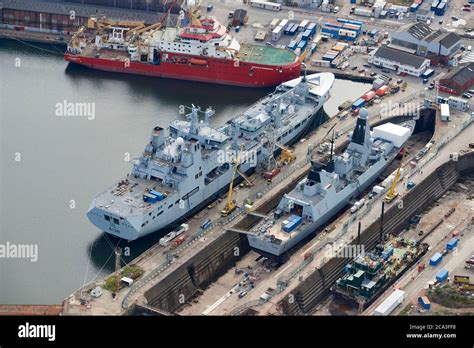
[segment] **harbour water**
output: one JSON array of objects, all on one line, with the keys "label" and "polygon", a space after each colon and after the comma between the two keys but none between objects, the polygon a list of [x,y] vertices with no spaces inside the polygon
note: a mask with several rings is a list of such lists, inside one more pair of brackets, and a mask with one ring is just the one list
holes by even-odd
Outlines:
[{"label": "harbour water", "polygon": [[[62,59],[61,48],[48,45],[34,47],[14,42],[0,41],[0,135],[1,139],[0,198],[0,244],[32,244],[38,246],[38,260],[33,263],[30,259],[0,258],[0,304],[56,304],[84,283],[111,272],[114,264],[113,244],[130,247],[130,255],[122,258],[128,262],[159,239],[157,234],[129,243],[106,237],[87,220],[85,214],[93,197],[131,170],[128,161],[138,155],[147,141],[151,128],[157,125],[166,127],[170,121],[180,116],[177,111],[180,105],[212,106],[217,112],[211,123],[218,125],[228,120],[270,91],[211,85],[198,83],[105,73],[67,65]],[[355,99],[368,90],[368,85],[345,80],[336,80],[331,93],[332,97],[325,107],[326,112],[331,115],[337,112],[337,106],[349,99]]]}]

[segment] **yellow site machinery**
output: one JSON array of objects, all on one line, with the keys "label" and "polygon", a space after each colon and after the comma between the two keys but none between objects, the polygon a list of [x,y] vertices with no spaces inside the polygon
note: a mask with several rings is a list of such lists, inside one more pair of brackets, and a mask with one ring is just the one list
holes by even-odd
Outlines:
[{"label": "yellow site machinery", "polygon": [[281,152],[279,156],[278,155],[277,163],[279,166],[286,165],[292,162],[296,159],[296,157],[293,151],[286,147],[280,144],[276,143],[275,144],[276,146],[281,149]]},{"label": "yellow site machinery", "polygon": [[401,160],[393,181],[389,191],[388,191],[386,196],[384,198],[385,203],[390,203],[399,195],[395,190],[395,189],[400,177],[401,168],[405,157],[406,151],[404,151],[403,156]]},{"label": "yellow site machinery", "polygon": [[237,160],[234,165],[231,181],[229,187],[228,195],[227,200],[225,207],[221,210],[221,217],[225,217],[232,213],[237,207],[236,203],[233,199],[233,187],[235,176],[239,163]]}]

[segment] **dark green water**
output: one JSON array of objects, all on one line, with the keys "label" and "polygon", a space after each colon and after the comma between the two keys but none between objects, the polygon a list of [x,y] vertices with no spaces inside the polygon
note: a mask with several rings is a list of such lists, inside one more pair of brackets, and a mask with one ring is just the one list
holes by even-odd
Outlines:
[{"label": "dark green water", "polygon": [[[113,268],[112,244],[119,241],[105,236],[87,221],[85,214],[93,197],[131,169],[124,159],[126,152],[134,157],[142,151],[152,128],[157,125],[166,127],[170,121],[181,116],[177,113],[179,105],[211,106],[217,111],[212,122],[219,125],[250,105],[270,91],[221,86],[189,82],[111,74],[68,65],[63,60],[59,48],[51,46],[36,46],[56,54],[18,43],[0,40],[0,135],[1,139],[0,204],[0,243],[38,244],[38,262],[22,259],[0,259],[0,304],[56,304],[85,282],[109,273]],[[337,79],[332,91],[332,98],[324,107],[329,114],[334,114],[338,105],[348,99],[356,99],[368,89],[367,85]],[[56,104],[66,102],[95,103],[95,119],[89,120],[85,117],[56,117]],[[124,258],[127,262],[158,240],[160,236],[152,235],[128,244],[132,254]],[[75,200],[75,207],[71,209],[70,200]]]}]

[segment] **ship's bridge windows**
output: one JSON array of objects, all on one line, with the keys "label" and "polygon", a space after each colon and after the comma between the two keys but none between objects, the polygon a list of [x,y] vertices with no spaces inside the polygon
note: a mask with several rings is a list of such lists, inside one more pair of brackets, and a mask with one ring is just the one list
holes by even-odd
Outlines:
[{"label": "ship's bridge windows", "polygon": [[106,221],[110,221],[110,217],[108,215],[104,215],[104,217]]},{"label": "ship's bridge windows", "polygon": [[117,218],[113,218],[113,223],[115,224],[119,224],[119,220]]}]

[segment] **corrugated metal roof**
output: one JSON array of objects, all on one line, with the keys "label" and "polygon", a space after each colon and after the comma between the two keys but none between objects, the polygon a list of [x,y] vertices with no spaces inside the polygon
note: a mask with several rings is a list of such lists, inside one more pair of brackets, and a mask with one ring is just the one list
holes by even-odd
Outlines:
[{"label": "corrugated metal roof", "polygon": [[[0,0],[0,7],[18,10],[39,12],[57,14],[69,15],[71,10],[75,10],[75,15],[79,17],[87,17],[103,15],[109,18],[114,19],[140,21],[144,21],[147,23],[154,23],[159,21],[164,13],[140,11],[135,10],[117,9],[98,6],[85,5],[73,3],[67,3],[57,0]],[[177,17],[176,15],[171,15],[171,19],[175,21]]]},{"label": "corrugated metal roof", "polygon": [[420,40],[424,39],[424,38],[433,33],[433,31],[429,26],[422,22],[416,22],[418,23],[411,24],[408,28],[407,32],[409,33],[417,39]]},{"label": "corrugated metal roof", "polygon": [[378,48],[375,54],[376,57],[380,57],[392,61],[402,64],[412,66],[416,68],[420,68],[426,59],[418,56],[383,46]]}]

